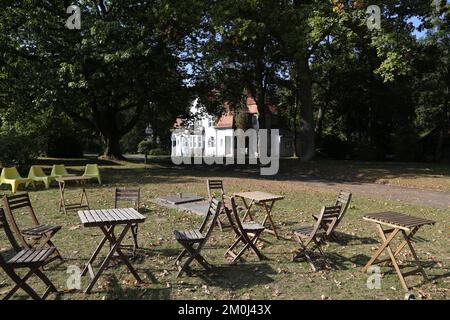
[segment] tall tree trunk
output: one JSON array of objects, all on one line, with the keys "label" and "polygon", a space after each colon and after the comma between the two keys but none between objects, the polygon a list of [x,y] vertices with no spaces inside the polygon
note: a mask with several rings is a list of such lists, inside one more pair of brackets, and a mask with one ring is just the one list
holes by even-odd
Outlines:
[{"label": "tall tree trunk", "polygon": [[103,139],[105,140],[106,148],[102,157],[104,159],[121,160],[125,159],[122,154],[121,148],[120,145],[120,139],[117,135],[113,134],[109,134]]},{"label": "tall tree trunk", "polygon": [[300,158],[298,157],[297,146],[297,115],[299,108],[299,92],[298,90],[299,86],[298,75],[296,78],[296,88],[294,96],[295,101],[294,102],[294,107],[293,114],[291,115],[293,123],[293,157],[296,158]]},{"label": "tall tree trunk", "polygon": [[313,112],[312,83],[311,71],[310,70],[308,58],[305,57],[297,61],[297,72],[299,79],[299,88],[297,88],[301,105],[301,109],[300,113],[301,119],[301,136],[302,140],[301,157],[301,161],[309,161],[313,159],[315,155],[315,130]]}]

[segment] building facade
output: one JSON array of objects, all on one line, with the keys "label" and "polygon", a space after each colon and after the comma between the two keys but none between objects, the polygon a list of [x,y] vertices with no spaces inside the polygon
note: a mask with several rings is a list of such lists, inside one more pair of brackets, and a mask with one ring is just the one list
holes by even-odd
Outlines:
[{"label": "building facade", "polygon": [[[173,157],[235,157],[238,152],[242,152],[248,157],[251,150],[255,152],[254,157],[258,157],[258,141],[247,141],[244,150],[237,150],[237,142],[235,136],[236,122],[236,118],[233,112],[225,110],[223,114],[218,118],[202,110],[198,105],[197,101],[194,101],[190,111],[190,119],[194,119],[188,121],[178,118],[173,127],[171,152]],[[252,129],[259,130],[258,111],[257,105],[253,98],[247,98],[247,104],[243,111],[246,129]],[[291,138],[287,135],[283,135],[280,140],[280,150],[281,156],[289,156],[292,151]],[[270,112],[273,118],[277,117],[276,108],[271,107]],[[255,144],[250,147],[249,143]]]}]

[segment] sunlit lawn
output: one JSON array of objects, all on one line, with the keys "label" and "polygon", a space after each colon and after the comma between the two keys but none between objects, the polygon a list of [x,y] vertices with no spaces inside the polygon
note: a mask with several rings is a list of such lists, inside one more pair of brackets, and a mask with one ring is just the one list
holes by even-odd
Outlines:
[{"label": "sunlit lawn", "polygon": [[[290,230],[299,225],[310,225],[313,221],[310,214],[317,213],[321,205],[333,203],[338,190],[334,194],[328,190],[310,189],[298,182],[271,178],[266,180],[250,170],[244,173],[233,167],[216,170],[207,167],[195,168],[180,168],[162,164],[144,165],[119,163],[115,165],[105,163],[102,169],[104,185],[91,184],[88,193],[92,209],[113,207],[113,187],[140,187],[147,220],[139,229],[140,244],[142,248],[132,262],[147,283],[137,286],[122,264],[116,264],[105,272],[90,295],[67,290],[67,267],[71,265],[82,267],[101,239],[100,230],[93,228],[83,228],[75,212],[65,216],[58,213],[59,190],[55,187],[49,190],[29,191],[41,223],[63,225],[62,229],[53,240],[67,260],[62,266],[55,262],[46,272],[51,280],[55,282],[60,293],[49,298],[66,299],[326,299],[403,299],[405,293],[394,271],[383,267],[382,290],[368,290],[366,284],[368,276],[360,271],[378,246],[378,236],[374,225],[362,220],[362,216],[369,212],[392,210],[432,219],[438,221],[434,227],[425,227],[419,232],[415,247],[432,281],[423,284],[420,276],[408,276],[407,282],[415,286],[414,290],[417,296],[429,299],[448,299],[450,295],[450,255],[449,242],[450,210],[441,210],[365,198],[355,194],[351,207],[339,229],[341,241],[324,246],[327,256],[334,264],[333,268],[314,273],[307,262],[291,262],[292,251],[297,247],[291,236]],[[176,278],[175,258],[181,249],[174,239],[172,230],[196,228],[201,221],[200,217],[155,205],[151,201],[154,197],[180,192],[206,195],[205,180],[209,177],[224,178],[227,193],[241,191],[258,190],[284,195],[286,199],[277,203],[274,210],[274,217],[283,239],[278,241],[271,235],[264,233],[262,251],[270,260],[259,262],[253,254],[247,254],[244,260],[235,265],[229,265],[223,254],[233,240],[233,234],[228,230],[222,234],[217,228],[203,252],[207,260],[216,267],[213,272],[207,273],[194,263],[194,270],[198,271],[191,277]],[[0,271],[0,299],[8,290],[12,282]],[[79,190],[70,187],[66,194],[78,196]],[[2,233],[0,249],[9,249]],[[82,288],[88,284],[88,277],[82,277]],[[21,291],[15,298],[26,298]],[[401,260],[408,260],[410,256],[403,256]],[[30,283],[40,286],[37,280]],[[80,166],[71,169],[81,171]],[[305,172],[312,169],[304,168]]]}]

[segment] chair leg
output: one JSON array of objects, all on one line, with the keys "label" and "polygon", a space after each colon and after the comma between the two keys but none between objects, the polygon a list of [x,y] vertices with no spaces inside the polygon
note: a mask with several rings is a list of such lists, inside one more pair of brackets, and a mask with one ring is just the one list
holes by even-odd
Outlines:
[{"label": "chair leg", "polygon": [[139,247],[138,244],[138,224],[134,225],[131,228],[134,244],[133,249],[133,253],[134,255]]},{"label": "chair leg", "polygon": [[216,223],[219,228],[219,229],[222,233],[224,231],[223,229],[223,225],[220,219],[220,217],[218,218]]},{"label": "chair leg", "polygon": [[45,296],[49,294],[47,293],[53,292],[57,292],[57,289],[47,276],[41,271],[42,270],[37,269],[33,271],[36,275],[38,277],[47,285],[47,292],[44,294],[43,299],[45,299]]},{"label": "chair leg", "polygon": [[19,185],[19,182],[17,181],[15,181],[11,184],[12,188],[12,193],[16,193],[18,189]]},{"label": "chair leg", "polygon": [[201,248],[200,247],[196,249],[194,248],[192,244],[181,242],[179,242],[185,249],[189,256],[184,263],[180,260],[177,260],[179,271],[176,277],[180,277],[182,273],[186,271],[186,270],[193,261],[194,260],[196,260],[201,266],[207,270],[207,271],[211,269],[211,265],[200,255]]},{"label": "chair leg", "polygon": [[9,293],[3,298],[3,300],[7,300],[11,298],[14,293],[20,288],[26,292],[32,299],[37,300],[42,300],[42,299],[31,286],[30,286],[25,282],[34,274],[36,274],[36,269],[30,269],[30,271],[22,278],[21,278],[13,271],[12,270],[9,274],[11,278],[16,284],[13,289],[11,289]]}]

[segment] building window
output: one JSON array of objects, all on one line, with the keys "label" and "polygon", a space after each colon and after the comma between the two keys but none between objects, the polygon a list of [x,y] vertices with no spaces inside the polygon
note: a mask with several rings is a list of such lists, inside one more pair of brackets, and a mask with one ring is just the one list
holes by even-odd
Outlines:
[{"label": "building window", "polygon": [[215,139],[214,137],[210,137],[208,141],[208,147],[213,148],[215,147]]},{"label": "building window", "polygon": [[175,141],[174,139],[172,142],[172,147],[176,147],[177,143],[176,139]]},{"label": "building window", "polygon": [[198,148],[202,148],[203,146],[202,140],[202,136],[198,136],[197,139]]},{"label": "building window", "polygon": [[183,139],[183,143],[184,147],[188,147],[188,140],[187,139]]},{"label": "building window", "polygon": [[209,118],[209,122],[208,123],[209,127],[214,127],[215,125],[215,123],[214,118]]}]

